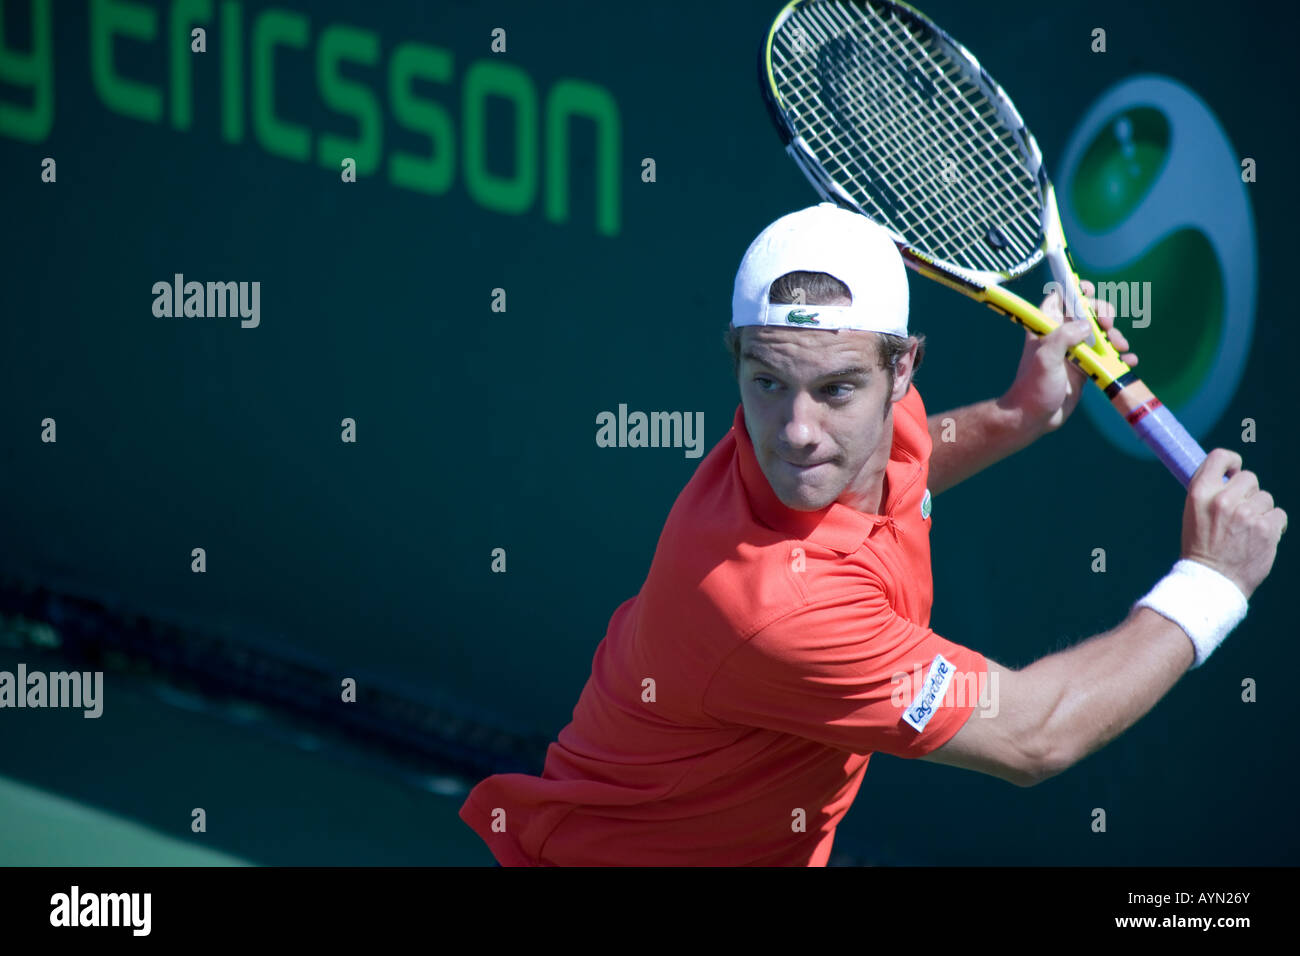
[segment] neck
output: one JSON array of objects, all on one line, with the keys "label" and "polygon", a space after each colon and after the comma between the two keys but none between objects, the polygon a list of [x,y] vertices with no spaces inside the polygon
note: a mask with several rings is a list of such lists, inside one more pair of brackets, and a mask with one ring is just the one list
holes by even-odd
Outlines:
[{"label": "neck", "polygon": [[853,484],[839,497],[838,501],[861,512],[874,515],[883,513],[887,491],[886,468],[889,461],[893,443],[893,418],[891,409],[881,443],[863,468],[861,482]]}]

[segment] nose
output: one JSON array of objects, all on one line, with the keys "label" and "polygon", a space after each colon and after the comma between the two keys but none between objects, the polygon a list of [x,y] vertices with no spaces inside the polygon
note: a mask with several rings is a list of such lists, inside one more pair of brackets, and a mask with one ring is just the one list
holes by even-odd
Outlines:
[{"label": "nose", "polygon": [[782,431],[782,436],[786,444],[793,449],[800,449],[816,445],[820,439],[819,406],[812,396],[800,390],[795,395],[790,406],[787,420]]}]

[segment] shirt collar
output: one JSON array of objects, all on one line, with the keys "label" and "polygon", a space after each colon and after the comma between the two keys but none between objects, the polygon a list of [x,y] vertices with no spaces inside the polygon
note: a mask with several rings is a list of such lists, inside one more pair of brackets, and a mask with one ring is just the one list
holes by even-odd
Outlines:
[{"label": "shirt collar", "polygon": [[887,488],[881,514],[868,514],[836,502],[818,511],[798,511],[784,505],[772,489],[759,464],[745,424],[742,404],[737,407],[733,420],[741,477],[754,513],[763,524],[802,540],[808,540],[844,554],[854,553],[879,527],[887,527],[895,541],[899,538],[899,527],[894,513],[901,495],[906,489],[920,462],[901,447],[896,421],[890,460],[886,466]]}]

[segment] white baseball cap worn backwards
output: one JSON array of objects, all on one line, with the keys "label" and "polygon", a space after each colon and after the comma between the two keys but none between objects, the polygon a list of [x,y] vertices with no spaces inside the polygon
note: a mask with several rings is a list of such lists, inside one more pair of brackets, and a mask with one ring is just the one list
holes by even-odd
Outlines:
[{"label": "white baseball cap worn backwards", "polygon": [[[734,283],[732,325],[781,326],[821,329],[850,329],[908,336],[909,291],[905,265],[889,233],[866,217],[826,202],[785,215],[771,223],[751,243],[742,260]],[[798,271],[830,273],[850,289],[852,305],[846,306],[769,303],[771,284],[783,275]]]}]

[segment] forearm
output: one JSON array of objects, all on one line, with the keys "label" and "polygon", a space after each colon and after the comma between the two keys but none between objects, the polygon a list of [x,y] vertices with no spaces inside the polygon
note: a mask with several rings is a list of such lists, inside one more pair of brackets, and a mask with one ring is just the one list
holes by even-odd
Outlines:
[{"label": "forearm", "polygon": [[1192,643],[1181,627],[1148,608],[1140,608],[1117,627],[1063,651],[1045,657],[1020,671],[1018,677],[1033,690],[1040,753],[1045,754],[1048,776],[1056,774],[1098,750],[1134,724],[1151,709],[1190,668],[1195,658]]},{"label": "forearm", "polygon": [[929,467],[929,488],[933,494],[938,494],[1030,444],[1044,433],[1044,428],[1027,421],[1023,414],[1003,399],[992,399],[976,404],[929,416],[927,422],[933,445]]}]

